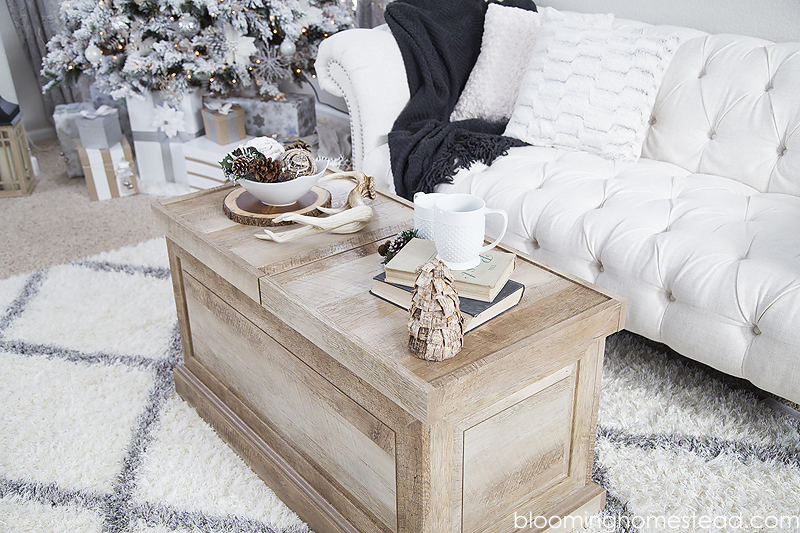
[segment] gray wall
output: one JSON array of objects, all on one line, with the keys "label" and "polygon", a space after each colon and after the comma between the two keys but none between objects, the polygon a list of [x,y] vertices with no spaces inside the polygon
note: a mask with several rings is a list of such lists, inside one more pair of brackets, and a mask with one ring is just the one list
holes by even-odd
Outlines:
[{"label": "gray wall", "polygon": [[[656,24],[669,24],[692,27],[711,33],[731,33],[757,36],[774,41],[800,41],[800,0],[539,0],[537,5],[548,5],[558,9],[586,12],[613,12],[617,17],[634,19]],[[7,10],[6,0],[1,0],[0,5],[0,33],[24,116],[24,122],[31,138],[36,140],[54,136],[55,132],[50,125],[39,96],[40,90],[33,74],[33,68],[22,55],[18,39]]]},{"label": "gray wall", "polygon": [[654,24],[667,24],[692,27],[710,33],[729,33],[754,36],[777,42],[795,41],[800,43],[800,0],[539,0],[536,5],[550,6],[557,9],[584,12],[613,12],[616,17],[638,20]]},{"label": "gray wall", "polygon": [[[33,68],[22,50],[21,45],[7,7],[6,0],[0,0],[0,36],[3,45],[0,49],[0,53],[4,53],[13,78],[13,86],[15,94],[11,94],[11,90],[9,80],[0,81],[0,93],[7,100],[13,100],[20,105],[23,115],[23,123],[29,138],[34,141],[55,137],[55,130],[46,114],[40,94],[41,90],[34,74]],[[0,78],[5,75],[0,65]]]}]

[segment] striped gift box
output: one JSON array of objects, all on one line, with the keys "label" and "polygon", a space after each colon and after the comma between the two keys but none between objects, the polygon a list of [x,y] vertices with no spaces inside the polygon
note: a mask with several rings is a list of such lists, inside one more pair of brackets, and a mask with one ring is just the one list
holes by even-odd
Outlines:
[{"label": "striped gift box", "polygon": [[98,149],[86,148],[77,140],[76,146],[86,179],[91,201],[96,201],[133,195],[138,193],[138,188],[135,171],[134,161],[131,148],[126,138],[122,137],[121,141],[107,149]]},{"label": "striped gift box", "polygon": [[194,190],[206,189],[224,184],[226,181],[219,161],[223,159],[227,153],[254,138],[249,136],[226,145],[220,145],[204,136],[202,136],[185,143],[183,147],[183,154],[187,176],[187,184]]}]

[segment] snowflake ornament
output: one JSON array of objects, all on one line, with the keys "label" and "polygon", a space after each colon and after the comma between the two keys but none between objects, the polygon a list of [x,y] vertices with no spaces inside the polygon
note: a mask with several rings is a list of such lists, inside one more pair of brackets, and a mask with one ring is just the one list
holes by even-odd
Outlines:
[{"label": "snowflake ornament", "polygon": [[259,45],[255,54],[253,54],[250,69],[255,81],[260,87],[272,85],[276,85],[279,81],[290,75],[289,61],[273,47]]}]

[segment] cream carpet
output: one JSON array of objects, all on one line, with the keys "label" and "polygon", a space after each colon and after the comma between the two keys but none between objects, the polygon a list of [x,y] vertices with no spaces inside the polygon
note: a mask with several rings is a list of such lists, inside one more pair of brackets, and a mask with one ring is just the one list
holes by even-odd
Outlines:
[{"label": "cream carpet", "polygon": [[[21,215],[40,213],[42,236],[33,227],[24,229],[26,248],[5,250],[0,282],[0,532],[133,532],[137,533],[254,532],[297,533],[308,529],[173,391],[172,370],[182,360],[164,241],[150,216],[151,197],[143,196],[90,203],[81,181],[56,178],[42,181],[30,198],[0,200],[17,212],[11,219],[3,208],[4,223]],[[608,489],[608,508],[587,527],[591,532],[687,532],[691,531],[800,532],[800,425],[796,419],[770,407],[750,388],[624,332],[609,338],[603,376],[594,479]],[[531,530],[542,521],[523,508],[509,520],[508,530]],[[48,216],[60,204],[63,214]],[[34,267],[21,266],[28,256]]]},{"label": "cream carpet", "polygon": [[[150,203],[161,196],[144,194],[95,202],[90,201],[85,178],[68,178],[58,141],[53,139],[41,142],[38,147],[32,147],[32,153],[38,160],[41,170],[35,190],[29,196],[0,198],[0,227],[3,233],[3,242],[0,248],[0,278],[78,259],[85,256],[134,244],[163,235],[151,214]],[[146,190],[154,190],[152,182],[140,179]],[[165,192],[173,194],[181,191],[174,187]]]}]

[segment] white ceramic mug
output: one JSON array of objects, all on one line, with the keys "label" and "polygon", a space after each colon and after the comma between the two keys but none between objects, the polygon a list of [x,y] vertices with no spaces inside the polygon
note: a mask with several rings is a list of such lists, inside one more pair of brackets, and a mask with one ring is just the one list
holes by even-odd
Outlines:
[{"label": "white ceramic mug", "polygon": [[434,240],[434,207],[436,200],[447,195],[439,193],[431,193],[417,192],[414,196],[414,226],[420,238],[428,240]]},{"label": "white ceramic mug", "polygon": [[[476,267],[480,262],[480,254],[494,248],[504,235],[508,224],[507,214],[503,210],[487,208],[483,199],[469,194],[448,194],[436,199],[434,210],[434,229],[437,257],[453,270],[466,270]],[[485,221],[488,214],[502,215],[503,221],[503,228],[498,238],[489,245],[483,246],[485,235]]]}]

